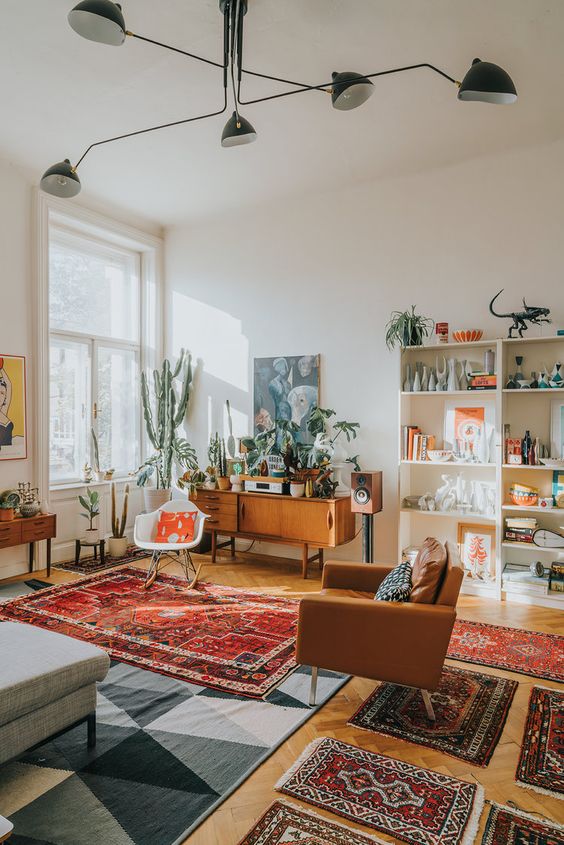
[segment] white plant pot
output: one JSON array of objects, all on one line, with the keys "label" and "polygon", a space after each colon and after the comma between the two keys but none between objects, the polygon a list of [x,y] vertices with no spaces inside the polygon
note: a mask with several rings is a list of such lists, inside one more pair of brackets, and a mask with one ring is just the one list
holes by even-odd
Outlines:
[{"label": "white plant pot", "polygon": [[290,493],[292,497],[299,498],[304,496],[305,490],[305,483],[301,482],[291,482],[290,487]]},{"label": "white plant pot", "polygon": [[98,543],[100,539],[100,532],[98,528],[88,529],[85,532],[85,542],[90,543]]},{"label": "white plant pot", "polygon": [[101,482],[105,480],[105,471],[95,471],[94,474],[95,478],[97,482]]},{"label": "white plant pot", "polygon": [[147,513],[154,512],[162,505],[171,499],[171,489],[160,489],[148,487],[143,488],[145,509]]},{"label": "white plant pot", "polygon": [[108,541],[108,549],[110,557],[121,557],[125,555],[127,551],[128,545],[128,540],[127,536],[120,538],[110,537]]}]

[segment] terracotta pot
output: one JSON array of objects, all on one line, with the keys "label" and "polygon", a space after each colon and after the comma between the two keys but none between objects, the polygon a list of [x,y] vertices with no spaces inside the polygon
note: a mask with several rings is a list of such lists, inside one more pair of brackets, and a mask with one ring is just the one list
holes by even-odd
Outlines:
[{"label": "terracotta pot", "polygon": [[5,522],[14,520],[15,515],[15,508],[0,508],[0,522]]},{"label": "terracotta pot", "polygon": [[224,476],[218,476],[217,481],[219,489],[225,491],[230,489],[231,485],[230,480],[228,476],[222,477]]},{"label": "terracotta pot", "polygon": [[160,489],[148,487],[143,488],[145,508],[146,512],[154,512],[162,505],[170,500],[171,496],[171,489]]},{"label": "terracotta pot", "polygon": [[127,551],[128,543],[128,538],[125,536],[121,538],[110,537],[108,541],[108,549],[110,557],[121,557],[125,555]]}]

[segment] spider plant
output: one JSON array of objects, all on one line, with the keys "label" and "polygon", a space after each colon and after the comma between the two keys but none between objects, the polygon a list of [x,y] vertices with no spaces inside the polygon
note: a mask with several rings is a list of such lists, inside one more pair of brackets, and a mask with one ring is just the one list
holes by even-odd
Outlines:
[{"label": "spider plant", "polygon": [[389,350],[393,349],[397,344],[404,347],[411,346],[422,346],[424,338],[429,337],[434,327],[434,321],[430,318],[424,317],[415,313],[415,306],[411,305],[411,311],[396,311],[392,312],[390,319],[386,326],[386,343]]}]

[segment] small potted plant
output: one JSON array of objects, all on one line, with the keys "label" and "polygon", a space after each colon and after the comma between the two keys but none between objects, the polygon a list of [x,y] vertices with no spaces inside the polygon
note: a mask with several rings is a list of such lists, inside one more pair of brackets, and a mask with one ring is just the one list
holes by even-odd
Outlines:
[{"label": "small potted plant", "polygon": [[78,499],[83,509],[80,515],[88,520],[89,526],[85,533],[85,542],[93,544],[99,542],[99,530],[94,527],[94,520],[99,516],[100,510],[100,503],[99,494],[96,490],[88,489],[85,496],[79,495]]},{"label": "small potted plant", "polygon": [[206,480],[206,474],[197,467],[192,470],[188,470],[181,476],[177,480],[178,487],[183,490],[186,490],[189,498],[194,492],[194,491],[205,484]]},{"label": "small potted plant", "polygon": [[112,482],[111,489],[111,517],[112,535],[109,539],[108,544],[110,557],[122,557],[126,554],[128,545],[128,539],[125,535],[125,529],[127,520],[128,510],[129,483],[125,485],[121,517],[118,520],[116,504],[116,485]]},{"label": "small potted plant", "polygon": [[17,491],[10,489],[3,491],[0,495],[0,521],[4,522],[13,520],[15,517],[16,511],[20,503],[20,497]]},{"label": "small potted plant", "polygon": [[292,497],[299,498],[304,496],[307,477],[307,471],[297,470],[290,480],[290,494]]},{"label": "small potted plant", "polygon": [[389,350],[393,349],[397,344],[403,347],[414,346],[422,346],[424,338],[429,337],[434,327],[434,321],[430,318],[420,316],[415,313],[415,306],[411,305],[411,311],[396,311],[392,312],[390,319],[386,326],[386,343]]},{"label": "small potted plant", "polygon": [[203,485],[204,488],[210,490],[215,490],[217,486],[216,479],[216,470],[215,466],[209,465],[206,470],[206,479]]},{"label": "small potted plant", "polygon": [[227,463],[225,442],[223,438],[218,438],[218,452],[217,475],[217,481],[219,489],[224,491],[229,490],[231,485],[229,477],[227,473]]}]

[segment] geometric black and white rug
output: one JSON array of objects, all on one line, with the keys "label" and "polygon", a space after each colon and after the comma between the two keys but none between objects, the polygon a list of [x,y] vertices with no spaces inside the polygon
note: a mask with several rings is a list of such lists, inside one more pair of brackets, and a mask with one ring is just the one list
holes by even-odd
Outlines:
[{"label": "geometric black and white rug", "polygon": [[85,724],[0,767],[0,812],[14,823],[13,845],[171,845],[181,842],[269,756],[347,681],[347,677],[334,672],[319,671],[317,707],[307,706],[310,680],[309,668],[300,667],[263,701],[216,691],[120,663],[113,663],[105,681],[99,685],[96,749],[87,749]]}]

